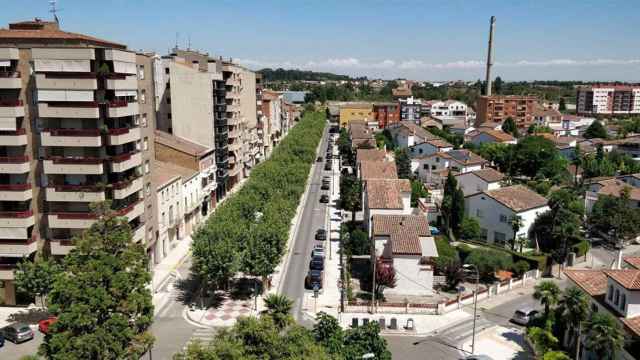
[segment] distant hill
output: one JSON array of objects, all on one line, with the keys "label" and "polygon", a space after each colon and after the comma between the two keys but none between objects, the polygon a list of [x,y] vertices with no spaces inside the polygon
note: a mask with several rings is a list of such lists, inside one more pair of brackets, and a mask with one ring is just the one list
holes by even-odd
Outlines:
[{"label": "distant hill", "polygon": [[335,81],[348,80],[352,80],[352,78],[346,75],[340,75],[331,73],[300,70],[295,69],[293,70],[287,70],[280,68],[276,69],[267,68],[257,71],[261,73],[264,81],[266,82],[277,81],[300,81],[304,80],[309,81],[322,81],[331,80]]}]

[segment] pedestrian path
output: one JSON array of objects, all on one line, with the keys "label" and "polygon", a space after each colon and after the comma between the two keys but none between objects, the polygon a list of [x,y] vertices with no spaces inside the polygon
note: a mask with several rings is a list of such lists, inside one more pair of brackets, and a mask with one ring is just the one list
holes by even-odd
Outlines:
[{"label": "pedestrian path", "polygon": [[195,342],[198,342],[203,345],[207,344],[213,340],[218,330],[214,328],[197,328],[194,332],[191,337],[185,345],[183,350],[187,350],[188,346]]},{"label": "pedestrian path", "polygon": [[228,327],[234,325],[238,317],[243,316],[256,315],[254,308],[254,304],[253,300],[242,300],[224,299],[217,307],[204,309],[192,308],[186,309],[186,315],[188,319],[203,326],[210,327]]}]

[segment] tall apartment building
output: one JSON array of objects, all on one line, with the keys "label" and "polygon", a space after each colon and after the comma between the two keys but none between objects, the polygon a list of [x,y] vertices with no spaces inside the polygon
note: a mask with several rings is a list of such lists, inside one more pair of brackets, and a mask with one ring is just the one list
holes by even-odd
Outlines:
[{"label": "tall apartment building", "polygon": [[273,150],[280,140],[283,135],[283,129],[282,125],[283,119],[283,111],[282,107],[283,103],[283,96],[277,92],[269,90],[262,90],[262,101],[261,105],[263,117],[263,152],[265,157],[268,158],[271,154]]},{"label": "tall apartment building", "polygon": [[139,90],[147,90],[147,84],[138,84],[139,57],[124,45],[84,35],[61,31],[57,23],[37,20],[10,24],[8,29],[0,29],[0,188],[0,281],[0,299],[6,304],[14,304],[13,266],[24,256],[32,256],[39,248],[54,255],[65,255],[73,246],[72,238],[88,228],[96,219],[89,206],[91,202],[111,200],[114,212],[129,219],[136,241],[146,241],[144,189],[150,167],[143,163],[145,149],[141,139]]},{"label": "tall apartment building", "polygon": [[378,126],[381,130],[387,127],[387,126],[400,121],[400,107],[399,103],[395,103],[391,102],[387,103],[373,103],[373,113],[374,119],[378,122]]},{"label": "tall apartment building", "polygon": [[411,121],[419,125],[422,109],[422,103],[420,99],[417,99],[411,96],[411,97],[399,99],[400,111],[400,117],[401,121]]},{"label": "tall apartment building", "polygon": [[513,118],[516,123],[519,127],[527,127],[534,123],[534,118],[533,114],[538,104],[537,98],[533,96],[507,95],[509,96],[498,95],[494,96],[481,96],[477,99],[476,118],[476,126],[488,122],[501,123],[509,117]]},{"label": "tall apartment building", "polygon": [[577,88],[576,103],[577,114],[608,114],[612,115],[619,114],[640,114],[640,85],[597,84],[589,86],[581,86]]}]

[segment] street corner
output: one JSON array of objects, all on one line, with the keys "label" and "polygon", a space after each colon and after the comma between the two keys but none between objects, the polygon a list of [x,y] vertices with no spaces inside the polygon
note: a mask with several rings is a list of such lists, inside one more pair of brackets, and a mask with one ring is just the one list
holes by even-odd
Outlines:
[{"label": "street corner", "polygon": [[[498,360],[525,359],[534,359],[524,339],[524,333],[522,329],[511,327],[493,326],[477,334],[475,341],[475,354],[480,354],[489,356],[493,359]],[[469,354],[472,350],[472,339],[468,338],[462,345],[462,349]]]},{"label": "street corner", "polygon": [[228,299],[223,301],[217,306],[204,309],[186,306],[183,312],[183,318],[195,326],[211,328],[218,327],[229,327],[234,325],[239,317],[244,316],[253,316],[258,315],[254,309],[253,301],[245,300],[232,300]]}]

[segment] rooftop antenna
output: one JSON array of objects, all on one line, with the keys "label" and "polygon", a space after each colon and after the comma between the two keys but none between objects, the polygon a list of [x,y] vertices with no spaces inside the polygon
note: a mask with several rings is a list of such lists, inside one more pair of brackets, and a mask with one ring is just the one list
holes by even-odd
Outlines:
[{"label": "rooftop antenna", "polygon": [[174,51],[178,52],[177,51],[178,49],[179,37],[179,32],[176,32],[175,44]]},{"label": "rooftop antenna", "polygon": [[493,40],[495,23],[496,21],[495,16],[491,16],[490,23],[490,28],[488,44],[488,51],[486,69],[486,96],[491,96],[492,86],[491,72],[491,68],[493,65]]},{"label": "rooftop antenna", "polygon": [[53,14],[54,20],[58,25],[59,23],[59,18],[57,17],[57,13],[59,10],[56,5],[57,5],[57,0],[49,0],[50,9],[49,12]]},{"label": "rooftop antenna", "polygon": [[191,50],[191,37],[189,34],[188,39],[187,50]]}]

